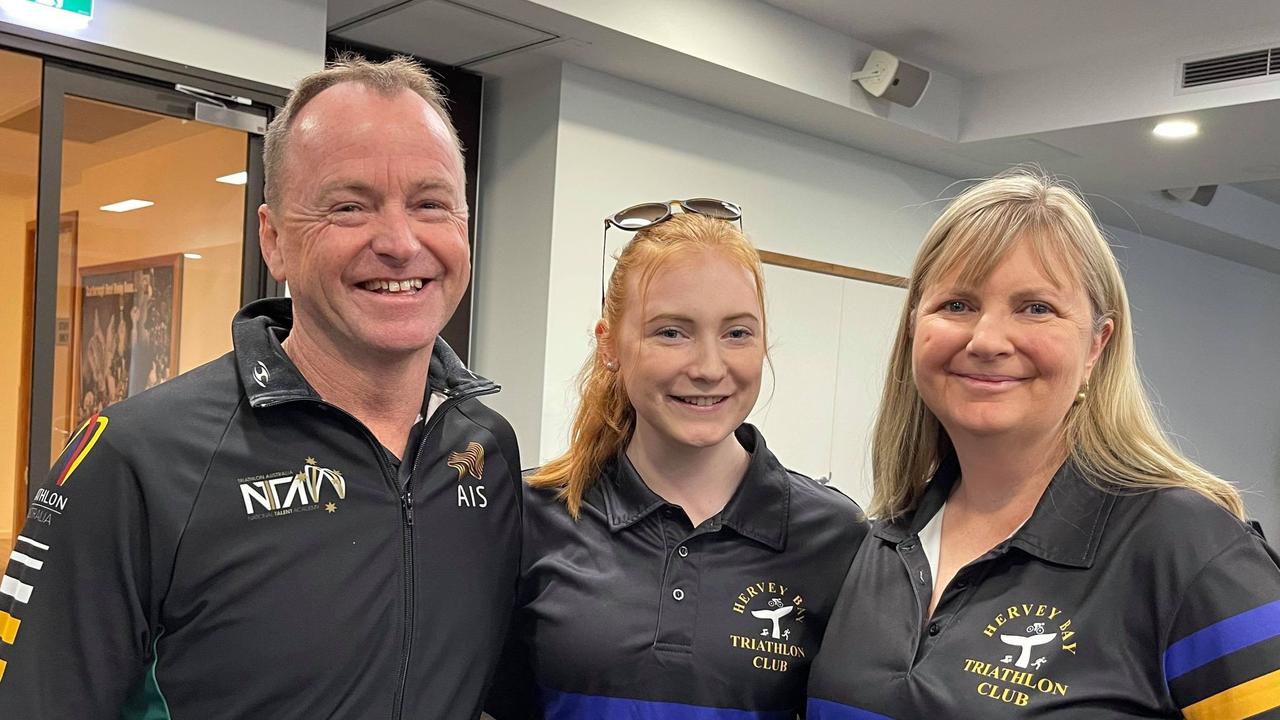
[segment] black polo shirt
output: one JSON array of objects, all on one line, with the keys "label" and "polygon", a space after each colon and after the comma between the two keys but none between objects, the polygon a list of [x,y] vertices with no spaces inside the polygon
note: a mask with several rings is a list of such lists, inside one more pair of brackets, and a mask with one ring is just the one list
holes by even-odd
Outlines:
[{"label": "black polo shirt", "polygon": [[1280,718],[1280,558],[1247,526],[1200,495],[1182,488],[1120,495],[1098,489],[1068,462],[1055,475],[1029,520],[1012,537],[961,570],[945,590],[931,620],[923,620],[934,582],[917,534],[945,503],[959,471],[953,460],[939,470],[915,513],[896,523],[877,523],[851,568],[810,679],[809,720],[949,718]]},{"label": "black polo shirt", "polygon": [[[842,580],[868,526],[858,505],[836,490],[784,469],[754,427],[744,424],[735,435],[752,456],[743,482],[722,511],[694,528],[683,510],[652,492],[621,453],[585,496],[580,520],[575,523],[554,491],[531,489],[526,492],[525,544],[515,652],[528,661],[524,670],[505,669],[489,711],[501,720],[518,717],[573,719],[625,717],[699,719],[794,718],[803,707],[805,682]],[[522,671],[528,681],[523,694],[513,687]]]}]

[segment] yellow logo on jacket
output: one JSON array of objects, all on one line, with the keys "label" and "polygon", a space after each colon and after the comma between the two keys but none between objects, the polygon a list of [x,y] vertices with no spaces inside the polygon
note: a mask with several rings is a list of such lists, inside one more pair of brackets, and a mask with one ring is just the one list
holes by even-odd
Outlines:
[{"label": "yellow logo on jacket", "polygon": [[488,502],[484,493],[485,489],[484,485],[478,484],[464,484],[463,480],[469,476],[477,481],[483,480],[484,462],[484,447],[478,442],[469,442],[464,450],[450,453],[447,460],[447,465],[457,471],[458,475],[457,502],[458,507],[482,508],[487,507]]}]

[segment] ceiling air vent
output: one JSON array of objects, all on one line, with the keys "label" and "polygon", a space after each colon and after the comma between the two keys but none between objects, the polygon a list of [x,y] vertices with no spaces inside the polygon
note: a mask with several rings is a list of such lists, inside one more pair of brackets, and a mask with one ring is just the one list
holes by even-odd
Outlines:
[{"label": "ceiling air vent", "polygon": [[1271,48],[1187,62],[1182,67],[1182,88],[1190,88],[1222,83],[1245,79],[1265,77],[1269,75],[1280,75],[1280,48]]}]

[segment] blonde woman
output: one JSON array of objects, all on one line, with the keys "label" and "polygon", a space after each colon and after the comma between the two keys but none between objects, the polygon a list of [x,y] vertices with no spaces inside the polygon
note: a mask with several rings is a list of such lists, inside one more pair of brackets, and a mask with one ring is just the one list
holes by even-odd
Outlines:
[{"label": "blonde woman", "polygon": [[529,477],[525,505],[525,545],[513,655],[526,669],[501,669],[489,712],[500,720],[529,717],[569,720],[604,718],[740,718],[792,720],[803,710],[805,682],[839,587],[867,527],[859,507],[837,491],[786,469],[768,449],[759,430],[743,422],[757,400],[767,347],[762,272],[758,254],[731,221],[740,215],[732,203],[701,199],[636,206],[612,216],[609,223],[638,232],[621,253],[608,285],[594,351],[585,365],[569,451]]},{"label": "blonde woman", "polygon": [[1233,487],[1186,459],[1170,445],[1154,419],[1136,370],[1129,306],[1117,263],[1081,197],[1049,178],[1020,170],[982,183],[959,195],[930,230],[915,262],[874,434],[874,529],[852,566],[810,680],[809,720],[897,718],[1215,718],[1275,717],[1280,706],[1280,572],[1274,552],[1242,520],[1242,502]]}]

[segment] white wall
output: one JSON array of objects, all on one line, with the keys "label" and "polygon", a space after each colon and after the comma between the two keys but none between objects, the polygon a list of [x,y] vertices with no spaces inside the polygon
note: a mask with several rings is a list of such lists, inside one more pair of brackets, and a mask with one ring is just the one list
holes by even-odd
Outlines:
[{"label": "white wall", "polygon": [[1184,452],[1208,469],[1235,483],[1244,493],[1246,505],[1274,543],[1280,538],[1280,318],[1280,276],[1264,271],[1111,227],[1123,268],[1133,310],[1138,359],[1147,384],[1159,404],[1159,413]]},{"label": "white wall", "polygon": [[[486,152],[505,141],[502,157],[528,162],[506,183],[491,169],[482,185],[482,267],[478,282],[477,366],[506,385],[501,402],[517,426],[526,466],[562,452],[575,399],[572,379],[587,354],[600,299],[602,217],[640,201],[701,196],[720,197],[742,203],[747,233],[761,248],[900,275],[906,273],[920,240],[954,189],[950,178],[575,66],[564,64],[540,96],[536,80],[505,77],[486,101],[486,134]],[[1280,532],[1280,336],[1273,309],[1280,307],[1280,276],[1118,230],[1136,312],[1139,357],[1172,427],[1194,458],[1249,490],[1249,508],[1274,536]],[[814,476],[833,473],[833,482],[861,502],[867,499],[866,442],[901,290],[770,267],[768,277],[779,388],[770,404],[754,416],[784,463]],[[532,151],[519,154],[520,133],[530,133],[527,122],[537,127]],[[546,128],[551,105],[559,106],[554,149]],[[535,217],[526,229],[542,232],[549,214],[551,230],[546,237],[519,230],[522,218]],[[501,312],[483,308],[486,300],[503,303]],[[521,118],[503,125],[500,114]],[[507,361],[515,348],[520,362]]]},{"label": "white wall", "polygon": [[[323,65],[327,14],[327,0],[94,0],[94,17],[83,30],[67,30],[45,25],[37,27],[106,46],[285,88],[291,87],[299,78]],[[21,21],[0,11],[0,19],[10,22]]]},{"label": "white wall", "polygon": [[560,67],[556,64],[528,68],[512,77],[488,80],[485,84],[477,209],[477,251],[472,263],[479,281],[473,285],[473,326],[472,369],[502,384],[503,391],[485,401],[508,418],[518,432],[523,464],[529,468],[539,463],[537,437],[541,421],[547,329],[547,310],[560,96]]},{"label": "white wall", "polygon": [[[558,130],[552,168],[540,150],[523,155],[527,177],[498,186],[498,169],[484,170],[480,203],[481,269],[477,275],[477,326],[475,350],[477,372],[490,373],[506,387],[497,406],[512,411],[526,466],[545,460],[563,451],[575,398],[574,377],[587,355],[600,300],[603,216],[645,200],[709,196],[733,200],[744,206],[746,232],[762,248],[890,273],[905,274],[919,241],[941,207],[933,202],[951,181],[943,176],[572,65],[560,69]],[[486,134],[483,159],[501,142],[507,142],[503,157],[513,157],[525,122],[541,126],[546,108],[536,92],[511,92],[512,85],[527,90],[543,81],[537,72],[504,77],[486,88],[485,131],[499,131],[500,114],[521,118],[507,127],[508,139]],[[829,474],[834,464],[847,463],[847,444],[843,441],[815,450],[806,446],[802,466],[815,475]],[[549,247],[539,246],[538,221],[520,233],[518,224],[537,207],[549,208],[552,224]],[[770,417],[788,417],[790,404],[802,405],[801,392],[776,394],[770,406]],[[542,363],[540,384],[529,385],[529,368],[503,367],[511,348],[518,348],[524,364]],[[813,284],[834,284],[830,321],[834,326],[845,293],[839,281],[812,276]],[[484,313],[485,301],[518,295],[518,311]],[[825,401],[828,438],[836,406],[827,387]],[[536,292],[535,272],[545,272],[545,307]],[[777,352],[785,356],[796,345],[779,335]],[[547,173],[555,177],[549,206],[544,192]],[[770,439],[786,462],[787,441]],[[539,408],[536,422],[528,416],[527,407]],[[511,292],[514,276],[521,291]]]}]

